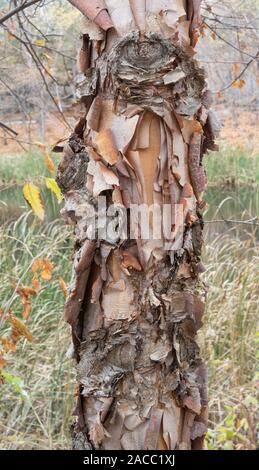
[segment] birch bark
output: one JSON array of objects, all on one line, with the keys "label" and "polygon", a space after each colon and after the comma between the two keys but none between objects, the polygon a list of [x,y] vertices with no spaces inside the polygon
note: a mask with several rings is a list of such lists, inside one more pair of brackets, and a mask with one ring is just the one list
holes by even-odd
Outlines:
[{"label": "birch bark", "polygon": [[[65,146],[57,180],[65,196],[64,216],[75,226],[76,246],[72,282],[65,310],[65,318],[71,325],[79,388],[75,424],[73,428],[73,448],[78,449],[202,449],[207,423],[207,384],[206,367],[200,357],[196,337],[204,310],[205,290],[199,276],[203,269],[201,258],[203,221],[201,212],[203,205],[202,195],[206,185],[206,176],[202,163],[202,156],[209,149],[214,149],[213,137],[217,129],[210,111],[211,101],[203,71],[194,59],[194,48],[197,41],[200,18],[200,1],[192,0],[70,0],[82,13],[82,46],[77,59],[81,73],[77,88],[86,111]],[[121,223],[116,211],[127,216],[127,226],[123,233],[109,230],[111,224]],[[154,210],[154,216],[149,215],[141,221],[133,211],[141,206]],[[113,211],[107,221],[98,208],[100,196],[105,197],[105,208]],[[142,228],[149,229],[149,236],[143,236]],[[161,234],[155,231],[161,220]]]}]

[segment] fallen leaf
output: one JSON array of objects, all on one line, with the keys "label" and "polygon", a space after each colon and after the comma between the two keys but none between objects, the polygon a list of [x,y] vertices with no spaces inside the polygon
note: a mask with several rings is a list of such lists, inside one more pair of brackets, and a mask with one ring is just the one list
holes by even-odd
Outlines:
[{"label": "fallen leaf", "polygon": [[23,188],[23,193],[24,197],[27,201],[31,207],[33,211],[38,217],[42,222],[44,219],[44,209],[43,204],[41,198],[40,191],[38,187],[32,183],[25,183],[24,187]]}]

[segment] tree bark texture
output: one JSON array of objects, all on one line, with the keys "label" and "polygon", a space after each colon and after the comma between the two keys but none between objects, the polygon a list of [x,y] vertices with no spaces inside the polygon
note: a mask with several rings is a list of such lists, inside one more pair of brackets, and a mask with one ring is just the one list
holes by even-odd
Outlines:
[{"label": "tree bark texture", "polygon": [[[75,226],[76,242],[72,282],[65,309],[65,318],[71,325],[79,388],[75,424],[73,428],[73,448],[78,449],[161,449],[202,449],[207,423],[207,388],[206,367],[200,357],[196,337],[204,310],[205,290],[199,276],[203,269],[201,258],[203,222],[201,212],[203,207],[202,194],[206,185],[206,176],[202,163],[202,156],[209,149],[214,149],[214,135],[217,130],[217,124],[210,109],[211,101],[204,72],[194,59],[194,47],[197,41],[200,18],[200,0],[70,0],[82,13],[82,46],[77,57],[81,73],[78,79],[78,91],[85,110],[64,148],[64,155],[59,167],[57,179],[65,197],[64,217]],[[108,203],[124,209],[131,218],[131,204],[163,207],[166,203],[170,207],[173,223],[165,219],[162,237],[141,238],[139,222],[135,224],[134,237],[119,238],[95,237],[89,235],[90,213],[97,214],[97,198],[104,194]],[[183,233],[181,245],[173,249],[179,232]],[[152,232],[154,222],[147,220]],[[182,218],[178,211],[179,205],[183,211]]]}]

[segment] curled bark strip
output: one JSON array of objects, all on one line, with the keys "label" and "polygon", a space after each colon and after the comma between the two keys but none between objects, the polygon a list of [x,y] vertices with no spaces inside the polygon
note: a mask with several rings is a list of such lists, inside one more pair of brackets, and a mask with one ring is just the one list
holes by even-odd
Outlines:
[{"label": "curled bark strip", "polygon": [[146,0],[130,0],[130,4],[136,23],[140,30],[143,31],[145,30],[146,22],[145,13],[146,15]]},{"label": "curled bark strip", "polygon": [[189,147],[189,168],[191,180],[195,195],[198,201],[200,201],[200,197],[201,193],[205,190],[207,184],[207,180],[205,170],[201,163],[201,149],[202,137],[200,133],[194,133],[191,139]]},{"label": "curled bark strip", "polygon": [[72,327],[74,330],[77,323],[80,310],[84,297],[87,281],[88,275],[87,271],[91,264],[94,254],[96,246],[96,241],[91,240],[87,240],[84,244],[82,249],[81,254],[79,261],[75,267],[75,284],[72,289],[70,293],[66,302],[65,309],[65,319]]},{"label": "curled bark strip", "polygon": [[114,26],[109,15],[107,11],[106,6],[103,0],[69,0],[69,2],[82,12],[86,16],[93,21],[104,30],[108,30],[110,28]]},{"label": "curled bark strip", "polygon": [[199,27],[201,20],[200,11],[202,0],[187,0],[187,17],[190,22],[190,32],[191,44],[193,48],[196,44],[199,37],[198,27]]},{"label": "curled bark strip", "polygon": [[83,36],[82,45],[81,49],[79,50],[78,59],[78,68],[81,73],[86,73],[90,66],[90,62],[91,46],[89,39],[89,36],[84,34]]}]

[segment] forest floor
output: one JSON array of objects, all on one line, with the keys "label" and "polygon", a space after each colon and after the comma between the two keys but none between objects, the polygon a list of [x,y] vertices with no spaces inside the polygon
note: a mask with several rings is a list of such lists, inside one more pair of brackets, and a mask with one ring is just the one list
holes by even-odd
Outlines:
[{"label": "forest floor", "polygon": [[[35,341],[20,340],[16,351],[7,354],[4,366],[4,382],[1,386],[0,405],[0,449],[64,449],[70,447],[69,428],[76,390],[73,365],[66,355],[70,339],[70,330],[63,320],[64,286],[70,281],[73,246],[72,232],[59,219],[60,207],[49,190],[43,187],[44,176],[49,176],[40,150],[17,154],[12,147],[0,160],[0,255],[1,261],[0,288],[1,308],[7,307],[20,319],[23,308],[20,295],[14,294],[14,285],[18,282],[26,286],[35,286],[35,275],[32,271],[32,260],[36,257],[52,262],[49,276],[38,275],[40,286],[38,293],[32,299],[32,311],[25,322]],[[207,449],[254,449],[257,445],[256,414],[259,410],[255,392],[259,381],[256,365],[259,338],[258,323],[258,287],[259,275],[258,226],[246,223],[259,214],[259,150],[255,145],[255,131],[245,142],[237,142],[233,135],[234,127],[225,129],[219,153],[210,154],[206,159],[209,186],[205,199],[209,202],[204,217],[207,222],[205,226],[206,248],[204,254],[204,263],[207,269],[203,276],[208,288],[205,324],[199,335],[201,350],[209,365],[209,384],[210,406],[209,429],[206,440]],[[22,196],[22,187],[25,180],[33,181],[42,187],[42,195],[46,208],[46,220],[42,224],[32,215]],[[0,330],[0,336],[8,334],[9,324],[5,323]],[[55,156],[54,160],[56,165],[60,156]],[[229,222],[229,219],[244,223]]]}]

